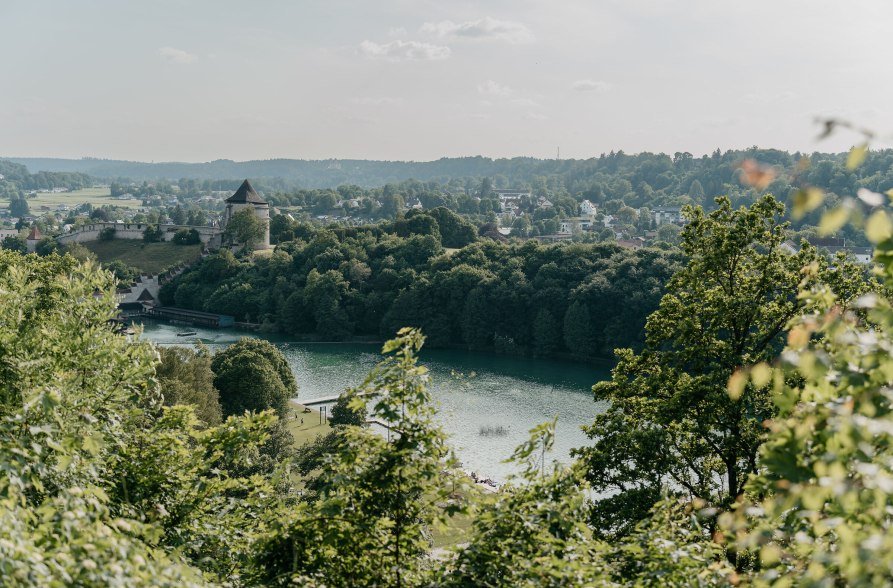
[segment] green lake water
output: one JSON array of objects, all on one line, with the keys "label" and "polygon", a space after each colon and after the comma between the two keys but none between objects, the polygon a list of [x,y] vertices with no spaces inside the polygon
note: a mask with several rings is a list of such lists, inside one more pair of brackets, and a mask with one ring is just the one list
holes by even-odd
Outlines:
[{"label": "green lake water", "polygon": [[[551,360],[510,357],[486,353],[451,350],[423,350],[421,360],[430,370],[433,396],[438,404],[438,417],[465,468],[502,481],[516,468],[503,462],[517,445],[526,439],[530,428],[557,415],[558,419],[553,457],[561,461],[569,461],[569,450],[589,442],[579,426],[589,423],[604,408],[592,400],[590,388],[595,382],[609,378],[610,364],[590,365]],[[380,358],[378,344],[293,342],[284,337],[231,330],[216,330],[147,323],[142,337],[160,344],[188,345],[199,339],[214,351],[245,336],[266,338],[283,352],[294,372],[300,389],[298,401],[336,395],[346,388],[358,385]],[[504,428],[504,434],[484,435],[481,430]],[[195,330],[196,336],[178,337],[177,333]]]}]

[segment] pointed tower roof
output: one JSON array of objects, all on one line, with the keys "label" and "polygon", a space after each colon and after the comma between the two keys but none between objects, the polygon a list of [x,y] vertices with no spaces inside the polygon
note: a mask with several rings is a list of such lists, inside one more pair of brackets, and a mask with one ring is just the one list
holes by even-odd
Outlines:
[{"label": "pointed tower roof", "polygon": [[244,181],[235,193],[225,201],[228,203],[240,203],[267,204],[259,196],[246,178]]},{"label": "pointed tower roof", "polygon": [[38,240],[42,239],[42,233],[36,225],[32,227],[30,232],[26,240]]}]

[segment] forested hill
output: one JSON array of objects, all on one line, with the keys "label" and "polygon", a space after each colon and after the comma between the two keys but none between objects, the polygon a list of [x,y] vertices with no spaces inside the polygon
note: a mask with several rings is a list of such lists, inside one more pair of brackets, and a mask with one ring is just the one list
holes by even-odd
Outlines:
[{"label": "forested hill", "polygon": [[[736,174],[741,161],[747,158],[778,167],[778,185],[769,188],[774,193],[783,195],[793,176],[799,174],[810,183],[840,194],[853,187],[853,182],[870,183],[873,190],[893,187],[893,150],[872,151],[862,167],[852,173],[844,166],[846,154],[804,153],[752,148],[747,150],[719,151],[698,158],[686,153],[664,154],[642,153],[632,155],[617,151],[588,159],[549,160],[530,158],[494,159],[482,157],[446,158],[428,162],[413,162],[358,160],[307,160],[277,159],[240,162],[221,160],[204,163],[149,163],[99,159],[7,158],[14,162],[26,165],[32,173],[39,171],[78,172],[101,178],[130,178],[134,180],[251,178],[258,179],[279,179],[289,187],[324,188],[350,184],[366,187],[376,187],[408,179],[443,181],[491,177],[496,187],[516,187],[547,182],[552,189],[562,188],[573,194],[596,190],[601,186],[624,181],[623,186],[611,188],[613,192],[625,190],[643,197],[650,191],[659,191],[668,196],[686,195],[696,179],[709,197],[727,192],[727,185],[738,185]],[[807,156],[812,164],[801,174],[799,164]]]}]

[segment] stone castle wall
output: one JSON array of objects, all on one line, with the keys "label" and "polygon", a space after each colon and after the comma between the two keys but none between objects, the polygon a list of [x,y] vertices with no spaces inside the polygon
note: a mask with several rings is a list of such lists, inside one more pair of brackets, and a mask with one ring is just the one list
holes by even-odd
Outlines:
[{"label": "stone castle wall", "polygon": [[[144,231],[150,225],[146,223],[130,223],[96,222],[81,227],[70,232],[56,237],[57,242],[63,245],[74,243],[80,243],[99,240],[101,231],[108,227],[115,228],[115,239],[121,239],[142,240]],[[163,234],[163,241],[171,241],[178,230],[183,229],[195,229],[199,234],[201,242],[210,248],[220,247],[222,230],[216,227],[202,226],[191,226],[168,224],[160,224]]]}]

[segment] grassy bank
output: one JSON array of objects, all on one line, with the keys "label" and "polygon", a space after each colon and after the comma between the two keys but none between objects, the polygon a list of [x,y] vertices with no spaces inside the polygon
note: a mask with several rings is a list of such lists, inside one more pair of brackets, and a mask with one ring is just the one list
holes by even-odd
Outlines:
[{"label": "grassy bank", "polygon": [[292,435],[295,441],[295,445],[299,446],[311,441],[318,435],[324,435],[332,430],[326,419],[320,423],[319,411],[311,408],[308,410],[311,412],[303,412],[305,407],[296,402],[290,402],[291,409],[286,426],[288,430]]},{"label": "grassy bank", "polygon": [[83,243],[87,248],[95,254],[101,263],[108,263],[117,259],[128,265],[148,274],[157,274],[168,268],[184,263],[191,263],[201,256],[202,244],[192,245],[177,245],[169,242],[157,243],[145,243],[141,240],[113,239],[108,241],[94,241]]}]

